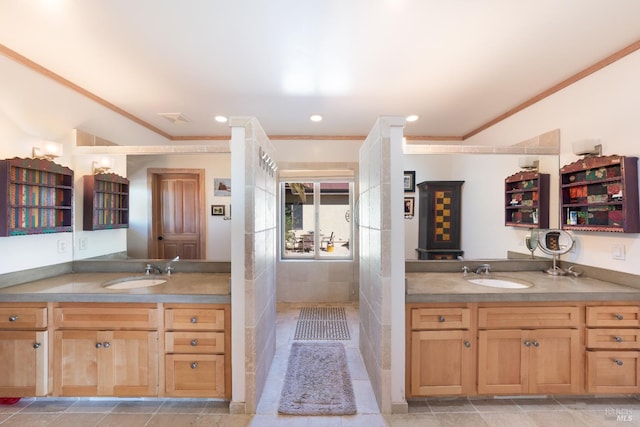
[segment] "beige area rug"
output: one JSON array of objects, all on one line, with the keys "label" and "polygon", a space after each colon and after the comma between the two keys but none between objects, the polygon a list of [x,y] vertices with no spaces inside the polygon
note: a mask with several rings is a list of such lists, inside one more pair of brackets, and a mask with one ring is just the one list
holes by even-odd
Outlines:
[{"label": "beige area rug", "polygon": [[356,414],[356,404],[344,346],[340,343],[316,342],[293,342],[278,410],[280,414],[295,415],[349,415]]}]

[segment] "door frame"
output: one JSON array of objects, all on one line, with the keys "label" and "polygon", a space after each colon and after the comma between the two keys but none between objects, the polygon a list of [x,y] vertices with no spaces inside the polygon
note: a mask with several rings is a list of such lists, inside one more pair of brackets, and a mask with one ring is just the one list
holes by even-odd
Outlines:
[{"label": "door frame", "polygon": [[156,259],[158,256],[155,236],[157,235],[157,223],[155,214],[157,205],[156,176],[163,174],[189,174],[197,176],[199,188],[198,195],[200,208],[199,217],[199,225],[198,229],[201,260],[206,260],[207,255],[206,244],[206,212],[205,203],[206,199],[205,194],[205,169],[177,168],[147,168],[147,188],[149,196],[147,208],[148,214],[147,251],[149,258]]}]

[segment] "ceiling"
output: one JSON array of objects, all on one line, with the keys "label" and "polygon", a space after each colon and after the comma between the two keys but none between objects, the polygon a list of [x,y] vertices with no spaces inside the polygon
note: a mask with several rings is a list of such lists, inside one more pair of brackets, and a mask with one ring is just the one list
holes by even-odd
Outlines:
[{"label": "ceiling", "polygon": [[[640,41],[640,0],[270,0],[0,0],[0,111],[31,134],[52,138],[68,129],[79,128],[107,138],[113,128],[139,127],[163,141],[229,138],[229,125],[215,122],[214,115],[256,117],[268,135],[289,138],[339,138],[366,135],[378,116],[418,114],[420,120],[406,125],[405,135],[422,138],[464,139],[497,118],[613,54]],[[158,113],[182,113],[190,122],[173,124]],[[325,117],[321,123],[310,122],[309,115],[316,113]]]}]

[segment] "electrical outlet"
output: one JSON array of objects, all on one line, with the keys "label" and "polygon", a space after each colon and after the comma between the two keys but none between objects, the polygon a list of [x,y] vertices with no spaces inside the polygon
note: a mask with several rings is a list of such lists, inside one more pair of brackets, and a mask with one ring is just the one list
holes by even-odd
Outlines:
[{"label": "electrical outlet", "polygon": [[618,260],[625,260],[625,246],[621,244],[614,244],[612,247],[612,258]]},{"label": "electrical outlet", "polygon": [[81,251],[86,251],[87,249],[87,238],[85,237],[83,237],[79,239],[78,245],[78,249]]},{"label": "electrical outlet", "polygon": [[57,251],[59,254],[66,253],[67,249],[67,242],[63,240],[58,240],[57,243]]}]

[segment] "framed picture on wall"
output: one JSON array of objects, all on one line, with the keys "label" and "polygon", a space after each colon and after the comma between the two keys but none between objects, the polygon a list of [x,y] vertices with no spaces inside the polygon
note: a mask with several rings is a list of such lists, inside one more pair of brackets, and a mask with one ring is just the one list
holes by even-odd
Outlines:
[{"label": "framed picture on wall", "polygon": [[404,171],[404,192],[415,192],[415,171]]},{"label": "framed picture on wall", "polygon": [[405,197],[404,200],[404,217],[407,218],[413,218],[414,214],[414,206],[415,198],[413,197]]},{"label": "framed picture on wall", "polygon": [[214,216],[224,216],[225,214],[225,205],[211,205],[211,215]]},{"label": "framed picture on wall", "polygon": [[231,197],[231,179],[227,178],[214,178],[214,196]]}]

